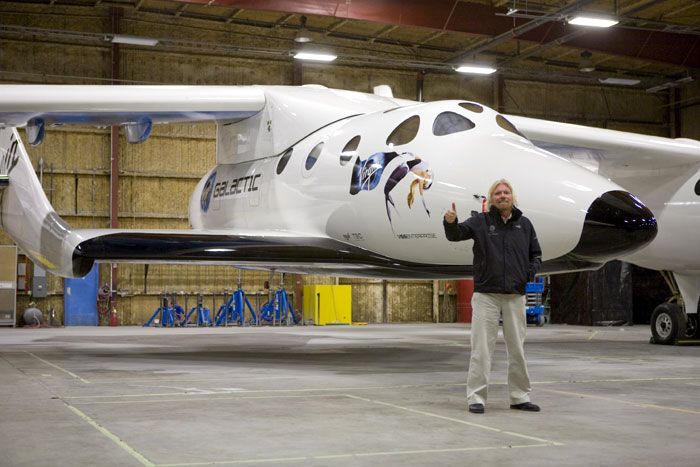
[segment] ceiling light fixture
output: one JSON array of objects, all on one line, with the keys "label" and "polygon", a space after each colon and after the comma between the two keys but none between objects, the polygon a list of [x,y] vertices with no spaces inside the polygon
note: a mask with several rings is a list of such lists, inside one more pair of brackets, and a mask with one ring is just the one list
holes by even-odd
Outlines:
[{"label": "ceiling light fixture", "polygon": [[328,53],[312,52],[297,52],[294,56],[295,59],[312,61],[329,62],[334,61],[338,56],[333,54]]},{"label": "ceiling light fixture", "polygon": [[610,78],[600,79],[598,81],[603,84],[631,86],[639,84],[641,81],[638,79],[634,79],[620,78],[608,77]]},{"label": "ceiling light fixture", "polygon": [[575,25],[594,27],[607,28],[619,23],[619,21],[612,18],[587,15],[578,15],[567,19],[567,23]]},{"label": "ceiling light fixture", "polygon": [[456,71],[461,73],[478,74],[487,75],[495,73],[498,70],[495,68],[486,66],[478,65],[462,65],[455,69]]},{"label": "ceiling light fixture", "polygon": [[580,55],[581,59],[582,59],[579,65],[579,71],[583,73],[589,73],[595,71],[595,67],[592,61],[591,56],[592,58],[592,54],[589,50],[584,50]]},{"label": "ceiling light fixture", "polygon": [[690,83],[694,81],[693,77],[688,76],[674,81],[670,81],[662,84],[651,87],[645,90],[648,93],[654,93],[674,88],[677,88]]},{"label": "ceiling light fixture", "polygon": [[148,38],[136,36],[124,35],[117,34],[107,38],[113,43],[116,43],[132,45],[153,46],[158,44],[158,39]]},{"label": "ceiling light fixture", "polygon": [[306,27],[307,16],[300,16],[300,28],[295,35],[294,41],[298,43],[305,43],[312,42],[313,39]]}]

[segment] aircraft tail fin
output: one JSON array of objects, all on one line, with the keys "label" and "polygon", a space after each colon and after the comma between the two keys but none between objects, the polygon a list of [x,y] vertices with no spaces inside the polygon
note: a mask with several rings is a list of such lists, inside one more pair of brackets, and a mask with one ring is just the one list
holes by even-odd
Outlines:
[{"label": "aircraft tail fin", "polygon": [[68,225],[56,213],[47,199],[16,128],[0,128],[0,226],[35,263],[54,273],[66,277],[81,276],[88,272],[91,266],[86,264],[73,264],[73,247],[70,246],[72,233]]}]

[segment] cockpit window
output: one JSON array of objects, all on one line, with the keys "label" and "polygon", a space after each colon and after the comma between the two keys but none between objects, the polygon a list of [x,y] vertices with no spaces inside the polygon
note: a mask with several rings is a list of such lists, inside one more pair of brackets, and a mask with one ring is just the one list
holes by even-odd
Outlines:
[{"label": "cockpit window", "polygon": [[474,128],[475,124],[470,120],[463,116],[453,112],[446,111],[439,114],[434,121],[432,129],[434,135],[441,136],[464,131]]},{"label": "cockpit window", "polygon": [[282,173],[286,166],[291,156],[292,156],[293,150],[294,149],[290,148],[283,154],[278,162],[276,170],[276,172],[278,175]]},{"label": "cockpit window", "polygon": [[322,150],[324,143],[322,142],[316,145],[311,151],[307,157],[305,162],[305,166],[306,170],[310,170],[315,164]]},{"label": "cockpit window", "polygon": [[521,133],[520,133],[514,125],[504,117],[500,115],[497,115],[496,118],[497,124],[502,128],[508,131],[518,135],[522,137],[526,137]]},{"label": "cockpit window", "polygon": [[396,127],[388,137],[385,144],[401,145],[406,144],[413,140],[417,134],[419,128],[420,116],[414,115],[403,121],[400,125]]},{"label": "cockpit window", "polygon": [[357,149],[361,140],[361,136],[357,135],[350,140],[345,146],[342,151],[340,155],[340,162],[341,166],[346,165],[357,153]]},{"label": "cockpit window", "polygon": [[480,105],[473,103],[468,102],[464,102],[459,104],[459,106],[467,110],[477,113],[482,113],[484,108]]}]

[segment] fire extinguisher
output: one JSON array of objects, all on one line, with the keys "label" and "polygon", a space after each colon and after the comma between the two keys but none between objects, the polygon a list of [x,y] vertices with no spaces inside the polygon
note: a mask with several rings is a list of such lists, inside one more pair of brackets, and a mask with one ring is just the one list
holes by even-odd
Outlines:
[{"label": "fire extinguisher", "polygon": [[118,326],[118,321],[117,312],[116,308],[112,308],[110,313],[110,317],[109,322],[110,326]]}]

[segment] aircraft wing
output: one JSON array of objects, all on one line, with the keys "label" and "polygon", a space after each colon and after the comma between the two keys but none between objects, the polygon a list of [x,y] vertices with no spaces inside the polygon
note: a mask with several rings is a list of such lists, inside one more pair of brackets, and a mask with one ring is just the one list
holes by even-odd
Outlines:
[{"label": "aircraft wing", "polygon": [[594,171],[608,176],[615,175],[619,176],[628,171],[651,170],[700,163],[700,142],[693,140],[680,138],[676,139],[643,135],[613,130],[596,128],[516,116],[506,116],[516,127],[537,146],[578,163]]},{"label": "aircraft wing", "polygon": [[193,263],[230,264],[239,267],[275,269],[281,272],[303,272],[306,267],[334,269],[371,268],[382,269],[391,265],[389,258],[368,251],[324,236],[279,232],[242,232],[199,230],[150,230],[76,229],[71,243],[75,243],[72,261],[74,269],[89,271],[94,261],[150,263]]},{"label": "aircraft wing", "polygon": [[151,86],[137,85],[113,86],[91,85],[0,85],[0,127],[15,127],[26,126],[30,144],[35,145],[42,142],[45,126],[68,124],[82,124],[102,126],[115,125],[126,125],[129,142],[141,142],[147,138],[154,123],[188,122],[214,120],[238,121],[254,115],[263,109],[265,102],[264,90],[256,86]]}]

